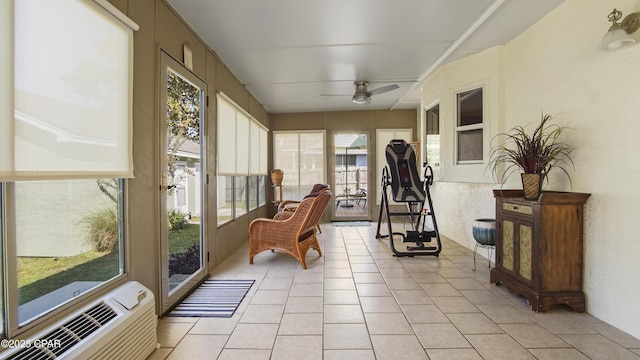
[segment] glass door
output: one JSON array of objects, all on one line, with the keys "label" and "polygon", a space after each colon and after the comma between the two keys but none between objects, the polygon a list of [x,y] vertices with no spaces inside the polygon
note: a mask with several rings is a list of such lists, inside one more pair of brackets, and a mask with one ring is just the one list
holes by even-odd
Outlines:
[{"label": "glass door", "polygon": [[369,220],[369,175],[368,134],[364,133],[345,133],[334,135],[334,182],[333,186],[334,192],[334,220]]},{"label": "glass door", "polygon": [[160,199],[161,209],[161,268],[162,306],[164,312],[172,306],[206,276],[206,247],[204,223],[201,219],[205,218],[203,203],[206,197],[205,176],[202,166],[205,162],[204,115],[205,110],[203,101],[206,84],[163,52],[161,58],[161,80],[166,86],[162,96],[160,141],[162,158],[160,167],[161,175]]}]

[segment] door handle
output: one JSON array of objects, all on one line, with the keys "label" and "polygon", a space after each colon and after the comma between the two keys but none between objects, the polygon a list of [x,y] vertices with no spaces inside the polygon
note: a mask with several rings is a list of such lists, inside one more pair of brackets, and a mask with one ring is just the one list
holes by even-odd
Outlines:
[{"label": "door handle", "polygon": [[167,183],[166,176],[167,176],[166,172],[163,172],[161,178],[160,192],[161,191],[165,191],[170,190],[176,188],[177,185],[167,185]]}]

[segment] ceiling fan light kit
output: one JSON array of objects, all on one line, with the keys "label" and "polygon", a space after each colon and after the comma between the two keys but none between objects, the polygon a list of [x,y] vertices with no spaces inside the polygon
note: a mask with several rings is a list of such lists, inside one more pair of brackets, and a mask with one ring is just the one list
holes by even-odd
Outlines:
[{"label": "ceiling fan light kit", "polygon": [[369,81],[354,81],[355,91],[354,95],[338,94],[320,94],[320,96],[352,96],[353,103],[360,105],[366,105],[371,103],[371,96],[376,95],[391,91],[399,88],[399,85],[395,84],[388,85],[368,91],[368,87]]},{"label": "ceiling fan light kit", "polygon": [[353,95],[353,102],[356,104],[369,104],[371,99],[364,96]]},{"label": "ceiling fan light kit", "polygon": [[357,80],[352,83],[356,87],[356,91],[353,95],[333,94],[320,94],[320,96],[350,96],[354,104],[363,105],[367,105],[371,103],[371,96],[380,94],[384,93],[400,88],[397,84],[393,84],[377,88],[378,89],[368,90],[369,83],[370,82],[366,81]]},{"label": "ceiling fan light kit", "polygon": [[354,84],[356,88],[355,93],[352,98],[353,103],[358,104],[369,104],[371,99],[367,94],[367,90],[368,82],[366,81],[355,81]]},{"label": "ceiling fan light kit", "polygon": [[396,84],[389,85],[379,88],[368,91],[368,81],[355,81],[354,84],[356,88],[355,93],[352,98],[352,101],[356,104],[370,104],[371,96],[383,93],[397,89],[400,87]]}]

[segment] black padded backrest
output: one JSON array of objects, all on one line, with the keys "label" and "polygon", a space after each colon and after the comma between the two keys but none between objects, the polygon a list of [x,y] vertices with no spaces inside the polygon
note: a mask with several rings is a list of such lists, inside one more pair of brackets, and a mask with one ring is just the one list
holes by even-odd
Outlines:
[{"label": "black padded backrest", "polygon": [[425,200],[425,194],[422,180],[421,182],[417,168],[417,159],[412,147],[403,140],[394,139],[390,141],[385,150],[387,162],[391,173],[391,183],[393,200],[397,202],[421,202]]}]

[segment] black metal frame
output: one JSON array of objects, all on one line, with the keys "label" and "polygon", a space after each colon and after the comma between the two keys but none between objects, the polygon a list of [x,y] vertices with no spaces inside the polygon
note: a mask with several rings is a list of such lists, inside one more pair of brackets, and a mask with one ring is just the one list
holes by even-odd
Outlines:
[{"label": "black metal frame", "polygon": [[[381,185],[382,197],[378,219],[376,239],[389,237],[390,247],[395,256],[402,257],[425,256],[429,255],[438,257],[442,249],[442,246],[429,189],[433,182],[433,171],[430,166],[426,166],[424,173],[424,180],[423,185],[428,208],[424,206],[424,200],[420,202],[412,201],[407,201],[408,212],[391,212],[389,208],[388,188],[392,183],[392,179],[389,173],[389,168],[385,166],[382,173],[382,181]],[[399,232],[392,232],[391,216],[409,216],[413,230],[408,231],[404,234]],[[395,235],[402,236],[403,242],[414,242],[417,246],[407,246],[407,251],[398,251],[395,247],[393,237]],[[383,213],[386,213],[388,229],[388,234],[383,236],[380,232]],[[429,231],[425,231],[426,216],[430,216],[434,229]],[[424,242],[431,242],[435,236],[436,242],[436,246],[425,246]],[[415,213],[413,208],[417,205],[419,205],[418,213]],[[419,226],[422,219],[422,227]]]}]

